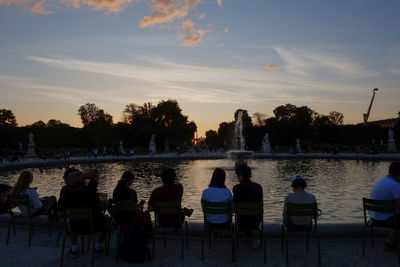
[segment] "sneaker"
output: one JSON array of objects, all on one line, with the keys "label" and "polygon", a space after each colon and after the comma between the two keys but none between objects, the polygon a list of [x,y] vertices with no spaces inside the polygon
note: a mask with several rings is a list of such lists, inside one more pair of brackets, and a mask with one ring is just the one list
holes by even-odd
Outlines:
[{"label": "sneaker", "polygon": [[96,255],[96,257],[101,255],[104,254],[104,249],[102,248],[98,248],[100,249],[93,249],[93,253],[95,257]]},{"label": "sneaker", "polygon": [[68,255],[73,258],[76,258],[81,256],[81,254],[79,250],[74,251],[73,252],[71,248],[68,252]]}]

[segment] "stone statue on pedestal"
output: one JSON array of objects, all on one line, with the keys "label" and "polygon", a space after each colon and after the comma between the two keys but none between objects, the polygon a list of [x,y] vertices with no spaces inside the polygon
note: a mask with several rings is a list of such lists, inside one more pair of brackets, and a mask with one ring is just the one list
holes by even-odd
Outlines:
[{"label": "stone statue on pedestal", "polygon": [[271,153],[271,149],[269,139],[269,133],[266,133],[264,137],[264,139],[262,143],[263,148],[263,152],[267,154],[267,153]]},{"label": "stone statue on pedestal", "polygon": [[157,152],[156,147],[155,138],[155,134],[152,134],[151,139],[149,143],[149,153],[153,154]]},{"label": "stone statue on pedestal", "polygon": [[296,151],[297,153],[301,153],[301,148],[300,141],[297,137],[296,142]]},{"label": "stone statue on pedestal", "polygon": [[388,150],[389,152],[393,152],[396,151],[396,144],[394,138],[394,134],[392,129],[389,129],[388,134]]},{"label": "stone statue on pedestal", "polygon": [[35,147],[34,136],[32,132],[28,135],[29,144],[28,142],[27,148],[27,152],[26,156],[29,157],[36,157]]}]

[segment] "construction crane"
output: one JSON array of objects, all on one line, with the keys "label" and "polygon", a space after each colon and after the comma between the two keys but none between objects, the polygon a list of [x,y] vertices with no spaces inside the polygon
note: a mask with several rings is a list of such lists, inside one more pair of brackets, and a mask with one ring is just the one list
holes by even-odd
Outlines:
[{"label": "construction crane", "polygon": [[373,91],[372,99],[371,100],[367,113],[365,113],[363,114],[364,124],[367,124],[368,118],[369,118],[372,106],[376,92],[377,90],[378,92],[378,88],[374,88]]}]

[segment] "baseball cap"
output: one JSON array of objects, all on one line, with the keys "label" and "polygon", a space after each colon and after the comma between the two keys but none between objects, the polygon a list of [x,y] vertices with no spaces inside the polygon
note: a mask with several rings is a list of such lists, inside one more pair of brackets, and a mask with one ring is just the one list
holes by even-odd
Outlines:
[{"label": "baseball cap", "polygon": [[298,179],[302,179],[305,180],[303,176],[299,174],[297,174],[292,177],[292,182],[293,182]]}]

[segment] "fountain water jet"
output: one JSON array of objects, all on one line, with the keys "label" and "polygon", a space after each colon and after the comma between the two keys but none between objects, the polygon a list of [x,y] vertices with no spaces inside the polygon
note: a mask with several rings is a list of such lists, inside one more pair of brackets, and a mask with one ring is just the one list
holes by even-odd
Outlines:
[{"label": "fountain water jet", "polygon": [[234,145],[235,149],[233,150],[228,150],[227,154],[229,158],[239,159],[251,157],[253,155],[253,151],[251,151],[245,150],[245,139],[243,135],[243,123],[242,118],[243,114],[241,110],[239,110],[237,114],[237,117],[235,122],[234,141]]}]

